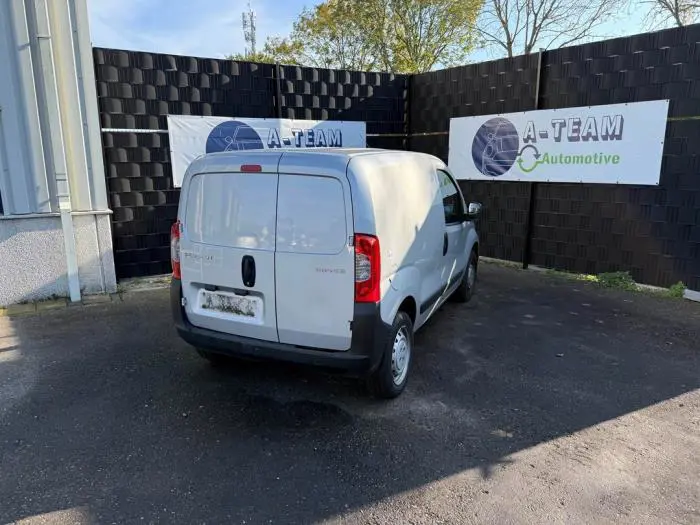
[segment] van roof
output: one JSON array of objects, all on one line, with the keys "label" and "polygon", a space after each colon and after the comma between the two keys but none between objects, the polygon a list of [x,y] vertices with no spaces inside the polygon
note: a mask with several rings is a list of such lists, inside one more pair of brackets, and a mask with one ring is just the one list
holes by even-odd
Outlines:
[{"label": "van roof", "polygon": [[279,148],[259,150],[247,150],[220,152],[207,154],[207,156],[215,156],[219,157],[228,156],[236,157],[249,155],[254,152],[257,155],[278,155],[281,153],[289,153],[315,155],[323,155],[345,157],[349,157],[361,155],[403,152],[403,150],[389,150],[377,148],[336,148]]},{"label": "van roof", "polygon": [[264,172],[274,172],[280,167],[279,162],[283,158],[285,172],[311,175],[317,171],[327,173],[329,169],[335,169],[344,173],[350,159],[355,157],[384,156],[390,157],[397,155],[403,158],[408,156],[421,157],[439,167],[445,165],[439,159],[429,154],[402,150],[390,150],[371,148],[277,148],[267,149],[245,150],[211,153],[199,157],[193,161],[187,171],[185,178],[194,174],[218,171],[238,171],[241,165],[249,163],[261,164]]}]

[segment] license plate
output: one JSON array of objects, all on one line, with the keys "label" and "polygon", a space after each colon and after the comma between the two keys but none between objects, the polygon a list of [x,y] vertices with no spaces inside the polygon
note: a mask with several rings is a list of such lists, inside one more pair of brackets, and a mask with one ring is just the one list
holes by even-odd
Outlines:
[{"label": "license plate", "polygon": [[227,292],[213,292],[201,290],[199,299],[199,306],[202,311],[207,313],[224,315],[228,317],[236,318],[242,321],[253,322],[262,318],[262,299],[255,296],[242,296]]}]

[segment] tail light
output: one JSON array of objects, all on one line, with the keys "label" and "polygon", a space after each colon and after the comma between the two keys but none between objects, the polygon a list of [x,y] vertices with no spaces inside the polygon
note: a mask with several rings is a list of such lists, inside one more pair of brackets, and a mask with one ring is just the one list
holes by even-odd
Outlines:
[{"label": "tail light", "polygon": [[360,234],[354,235],[355,259],[355,301],[363,303],[375,303],[380,301],[380,278],[381,274],[379,241],[375,236]]},{"label": "tail light", "polygon": [[181,279],[180,250],[180,239],[181,235],[180,230],[180,222],[179,220],[173,224],[171,228],[171,237],[170,242],[171,254],[172,276],[177,279]]}]

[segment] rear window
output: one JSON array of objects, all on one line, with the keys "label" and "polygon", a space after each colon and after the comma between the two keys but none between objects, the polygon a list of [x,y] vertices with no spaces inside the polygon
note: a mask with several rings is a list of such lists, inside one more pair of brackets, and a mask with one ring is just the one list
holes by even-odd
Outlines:
[{"label": "rear window", "polygon": [[275,232],[276,197],[277,193],[276,174],[208,173],[194,176],[191,181],[188,194],[185,226],[187,234],[191,241],[213,245],[262,250],[274,250]]},{"label": "rear window", "polygon": [[337,254],[344,248],[348,235],[346,224],[346,212],[343,187],[337,179],[325,177],[290,175],[280,175],[277,226],[277,251],[314,254]]}]

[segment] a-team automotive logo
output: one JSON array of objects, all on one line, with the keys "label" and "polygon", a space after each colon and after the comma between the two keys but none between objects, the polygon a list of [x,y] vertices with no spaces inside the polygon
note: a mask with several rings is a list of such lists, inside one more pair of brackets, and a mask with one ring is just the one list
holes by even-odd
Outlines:
[{"label": "a-team automotive logo", "polygon": [[489,120],[481,126],[475,135],[472,145],[472,157],[475,165],[482,174],[493,177],[505,174],[513,165],[519,152],[519,135],[514,125],[507,119],[500,117]]},{"label": "a-team automotive logo", "polygon": [[209,133],[206,143],[206,153],[255,149],[264,149],[263,143],[257,132],[249,125],[239,121],[233,120],[220,123]]},{"label": "a-team automotive logo", "polygon": [[[483,175],[497,177],[507,173],[516,163],[519,170],[524,173],[530,173],[541,165],[570,164],[592,165],[619,164],[621,155],[591,152],[590,147],[578,154],[575,150],[577,144],[587,144],[592,145],[598,142],[619,141],[623,139],[624,117],[619,115],[590,116],[586,117],[554,118],[546,122],[529,120],[521,134],[511,121],[502,117],[495,117],[485,122],[476,132],[472,144],[472,158],[475,166]],[[571,146],[571,154],[559,153],[564,145]],[[546,150],[548,145],[553,145],[552,141],[556,144],[557,154]]]}]

